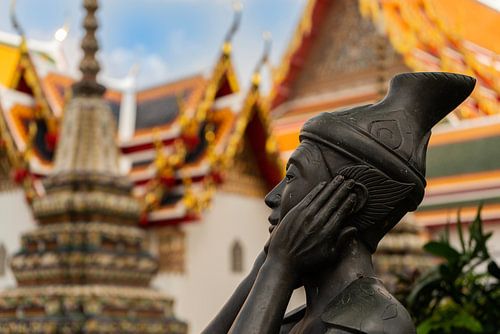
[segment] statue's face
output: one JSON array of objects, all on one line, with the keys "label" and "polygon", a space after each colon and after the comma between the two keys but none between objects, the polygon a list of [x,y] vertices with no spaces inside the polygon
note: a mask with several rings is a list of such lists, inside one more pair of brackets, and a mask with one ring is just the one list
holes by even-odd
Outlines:
[{"label": "statue's face", "polygon": [[314,143],[304,140],[293,153],[290,158],[287,165],[286,176],[265,198],[265,204],[273,210],[268,219],[271,224],[270,231],[272,231],[285,215],[307,195],[320,182],[332,180],[330,174],[319,149]]}]

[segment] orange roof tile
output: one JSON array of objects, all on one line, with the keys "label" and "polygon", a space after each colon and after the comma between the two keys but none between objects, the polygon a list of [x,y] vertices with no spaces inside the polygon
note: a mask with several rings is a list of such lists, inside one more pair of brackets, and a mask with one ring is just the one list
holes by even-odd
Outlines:
[{"label": "orange roof tile", "polygon": [[360,0],[360,8],[364,16],[372,19],[387,35],[397,51],[402,54],[407,65],[416,71],[447,71],[472,75],[478,79],[476,87],[470,98],[458,108],[455,114],[461,119],[471,118],[500,113],[500,61],[498,37],[500,33],[500,12],[486,6],[474,0]]},{"label": "orange roof tile", "polygon": [[433,11],[435,16],[443,29],[455,35],[459,38],[467,40],[500,55],[500,45],[499,41],[500,31],[500,12],[478,1],[472,0],[426,0],[426,6]]}]

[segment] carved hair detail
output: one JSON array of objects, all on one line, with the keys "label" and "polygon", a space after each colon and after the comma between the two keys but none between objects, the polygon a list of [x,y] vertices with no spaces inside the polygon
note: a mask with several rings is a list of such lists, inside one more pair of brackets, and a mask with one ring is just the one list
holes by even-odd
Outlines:
[{"label": "carved hair detail", "polygon": [[375,168],[365,165],[355,165],[342,168],[338,173],[348,179],[352,179],[361,184],[361,188],[365,188],[367,193],[363,194],[366,191],[362,191],[360,197],[366,197],[360,199],[364,204],[353,217],[354,224],[361,231],[375,224],[382,222],[385,218],[396,206],[400,201],[405,200],[406,195],[411,192],[416,185],[412,183],[402,183],[394,180]]}]

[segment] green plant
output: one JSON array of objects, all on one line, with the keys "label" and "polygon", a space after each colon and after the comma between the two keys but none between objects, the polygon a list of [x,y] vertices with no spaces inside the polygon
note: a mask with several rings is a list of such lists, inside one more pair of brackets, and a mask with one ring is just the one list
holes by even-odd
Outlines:
[{"label": "green plant", "polygon": [[490,256],[487,247],[487,242],[492,234],[483,232],[480,207],[476,218],[468,227],[468,236],[464,237],[464,229],[459,218],[456,227],[461,247],[453,247],[449,240],[449,225],[440,240],[427,243],[423,248],[429,253],[442,259],[443,261],[421,276],[414,285],[405,302],[416,321],[418,334],[466,334],[473,333],[500,334],[500,269]]}]

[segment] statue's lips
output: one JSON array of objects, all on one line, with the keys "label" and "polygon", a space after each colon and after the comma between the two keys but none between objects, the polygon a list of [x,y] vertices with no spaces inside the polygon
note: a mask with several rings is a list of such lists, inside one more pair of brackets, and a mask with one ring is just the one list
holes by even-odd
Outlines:
[{"label": "statue's lips", "polygon": [[274,226],[278,224],[279,222],[279,217],[275,216],[276,215],[271,214],[268,218],[269,223]]},{"label": "statue's lips", "polygon": [[272,233],[276,226],[277,225],[271,225],[269,228],[269,233]]}]

